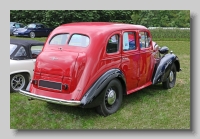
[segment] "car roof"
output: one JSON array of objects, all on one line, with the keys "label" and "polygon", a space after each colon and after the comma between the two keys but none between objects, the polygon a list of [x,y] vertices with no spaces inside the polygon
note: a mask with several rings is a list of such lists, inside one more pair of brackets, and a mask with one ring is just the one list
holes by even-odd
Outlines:
[{"label": "car roof", "polygon": [[118,30],[127,29],[148,29],[145,26],[132,24],[123,23],[107,22],[77,22],[73,23],[63,24],[57,27],[57,30],[64,31],[73,31],[83,33],[89,33],[89,34],[98,32],[99,33],[104,33]]},{"label": "car roof", "polygon": [[44,45],[44,42],[36,41],[37,40],[32,40],[18,39],[10,38],[10,44],[22,45],[26,47],[34,46],[39,45]]}]

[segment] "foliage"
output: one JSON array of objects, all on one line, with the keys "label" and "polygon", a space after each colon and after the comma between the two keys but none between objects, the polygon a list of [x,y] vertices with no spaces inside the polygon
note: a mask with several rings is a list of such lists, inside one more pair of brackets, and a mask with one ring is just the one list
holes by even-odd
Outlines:
[{"label": "foliage", "polygon": [[177,40],[181,41],[179,40],[184,41],[189,41],[190,39],[190,30],[188,29],[165,29],[160,28],[156,29],[150,29],[150,30],[152,37],[153,40],[170,40],[170,41],[174,40],[172,41],[176,40],[177,42]]},{"label": "foliage", "polygon": [[15,21],[27,24],[34,22],[38,22],[43,23],[50,27],[56,27],[62,24],[67,23],[76,22],[87,21],[96,22],[94,21],[109,22],[118,22],[135,24],[139,24],[143,25],[147,27],[190,27],[190,11],[188,10],[11,10],[10,13],[10,21]]},{"label": "foliage", "polygon": [[131,17],[133,21],[134,24],[141,24],[147,27],[179,27],[186,28],[190,27],[190,11],[188,10],[136,10],[138,11],[133,11],[133,13]]}]

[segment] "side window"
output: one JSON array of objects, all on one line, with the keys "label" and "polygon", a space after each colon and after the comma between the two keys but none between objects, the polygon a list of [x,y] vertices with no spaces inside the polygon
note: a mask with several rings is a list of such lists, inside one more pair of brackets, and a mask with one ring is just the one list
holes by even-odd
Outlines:
[{"label": "side window", "polygon": [[23,28],[25,26],[23,24],[19,24],[20,28]]},{"label": "side window", "polygon": [[45,27],[43,25],[39,25],[41,26],[39,27],[43,29]]},{"label": "side window", "polygon": [[20,25],[19,24],[15,24],[15,26],[16,28],[20,28]]},{"label": "side window", "polygon": [[31,49],[32,58],[34,59],[37,58],[37,57],[42,50],[43,46],[32,46]]},{"label": "side window", "polygon": [[41,25],[36,25],[36,28],[41,28]]},{"label": "side window", "polygon": [[135,34],[137,33],[133,32],[124,32],[123,35],[123,50],[126,51],[131,50],[135,50],[136,49]]},{"label": "side window", "polygon": [[150,46],[149,43],[150,45],[150,40],[147,32],[141,32],[139,33],[140,37],[140,48],[146,48]]},{"label": "side window", "polygon": [[111,36],[108,41],[107,43],[106,50],[107,53],[114,53],[118,51],[119,49],[119,35],[118,34],[114,34],[116,35]]},{"label": "side window", "polygon": [[65,45],[66,44],[69,37],[69,34],[59,34],[55,36],[50,40],[49,44],[56,45]]},{"label": "side window", "polygon": [[21,46],[20,48],[15,55],[16,57],[23,56],[27,56],[25,48]]}]

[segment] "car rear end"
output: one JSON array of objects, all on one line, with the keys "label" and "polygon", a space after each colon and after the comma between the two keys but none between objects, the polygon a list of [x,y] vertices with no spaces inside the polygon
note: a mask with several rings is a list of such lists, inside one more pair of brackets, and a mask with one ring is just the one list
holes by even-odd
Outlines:
[{"label": "car rear end", "polygon": [[[79,93],[77,86],[85,65],[86,61],[86,48],[89,44],[89,37],[85,35],[78,34],[74,34],[70,36],[68,33],[62,33],[64,34],[50,35],[53,37],[47,41],[43,50],[37,58],[34,71],[34,75],[32,80],[29,84],[26,90],[21,90],[20,93],[24,95],[28,96],[32,98],[43,100],[50,102],[55,103],[74,106],[75,105],[80,105],[80,100],[82,97]],[[67,43],[70,37],[69,43]]]}]

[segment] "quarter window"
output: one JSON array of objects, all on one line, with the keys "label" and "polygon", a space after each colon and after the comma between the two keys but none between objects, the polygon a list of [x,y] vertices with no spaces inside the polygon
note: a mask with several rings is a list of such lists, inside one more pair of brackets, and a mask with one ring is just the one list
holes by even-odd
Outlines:
[{"label": "quarter window", "polygon": [[139,33],[140,37],[140,48],[146,48],[150,46],[150,37],[149,37],[147,32],[141,32]]},{"label": "quarter window", "polygon": [[25,48],[21,46],[20,48],[15,55],[16,57],[21,56],[27,56]]}]

